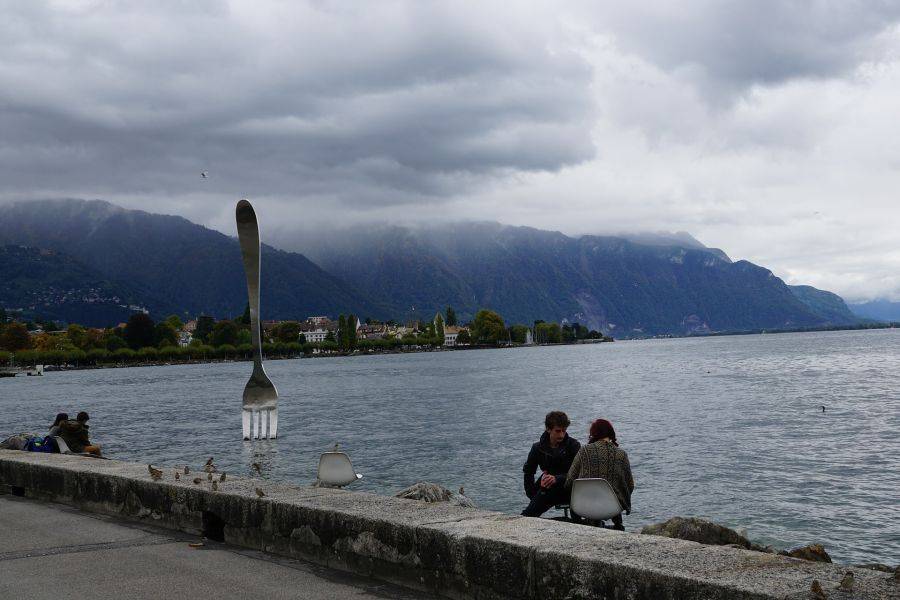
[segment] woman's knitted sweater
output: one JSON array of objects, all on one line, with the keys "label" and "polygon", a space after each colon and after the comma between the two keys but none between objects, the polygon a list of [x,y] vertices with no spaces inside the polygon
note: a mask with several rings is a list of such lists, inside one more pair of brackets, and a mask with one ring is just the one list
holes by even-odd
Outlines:
[{"label": "woman's knitted sweater", "polygon": [[627,453],[611,442],[607,441],[599,441],[581,447],[570,468],[566,481],[566,486],[570,488],[577,478],[603,478],[610,484],[626,514],[630,514],[631,508],[631,494],[634,489],[634,482]]}]

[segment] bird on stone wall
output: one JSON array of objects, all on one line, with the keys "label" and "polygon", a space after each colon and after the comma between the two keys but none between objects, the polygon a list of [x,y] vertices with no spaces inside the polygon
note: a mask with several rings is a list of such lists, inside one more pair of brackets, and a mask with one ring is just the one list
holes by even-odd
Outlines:
[{"label": "bird on stone wall", "polygon": [[201,482],[202,481],[200,477],[197,477],[193,479],[193,483],[198,486]]},{"label": "bird on stone wall", "polygon": [[226,478],[226,473],[224,472],[222,473],[221,474],[219,480],[220,482],[224,482]]},{"label": "bird on stone wall", "polygon": [[150,464],[148,464],[148,470],[151,477],[154,481],[161,479],[163,474],[161,470],[155,468]]},{"label": "bird on stone wall", "polygon": [[257,487],[255,490],[256,495],[261,498],[266,496],[266,495],[261,489]]},{"label": "bird on stone wall", "polygon": [[218,491],[218,483],[215,481],[213,481],[211,487],[212,491]]},{"label": "bird on stone wall", "polygon": [[174,473],[174,476],[175,480],[179,480],[180,478],[180,472],[176,470]]},{"label": "bird on stone wall", "polygon": [[213,479],[212,473],[210,471],[207,475],[207,479],[208,481],[212,481]]},{"label": "bird on stone wall", "polygon": [[216,471],[216,467],[213,463],[213,457],[210,457],[207,461],[205,465],[204,469],[207,473],[211,473]]},{"label": "bird on stone wall", "polygon": [[184,474],[189,474],[189,469],[188,465],[185,465],[184,468]]}]

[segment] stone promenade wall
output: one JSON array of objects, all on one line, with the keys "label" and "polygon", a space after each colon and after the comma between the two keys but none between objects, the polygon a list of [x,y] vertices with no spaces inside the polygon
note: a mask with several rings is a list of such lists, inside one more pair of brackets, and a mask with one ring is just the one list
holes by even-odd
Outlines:
[{"label": "stone promenade wall", "polygon": [[[854,592],[836,591],[846,568],[725,547],[706,546],[687,541],[611,531],[552,521],[348,491],[292,486],[230,476],[214,492],[204,473],[193,473],[176,481],[169,467],[160,481],[152,480],[145,465],[70,456],[0,451],[0,492],[74,505],[88,511],[148,522],[279,555],[297,558],[425,590],[447,598],[534,599],[723,599],[810,598],[811,581],[817,579],[830,598],[899,598],[900,587],[887,574],[855,570]],[[191,481],[199,475],[203,481],[198,485]]]}]

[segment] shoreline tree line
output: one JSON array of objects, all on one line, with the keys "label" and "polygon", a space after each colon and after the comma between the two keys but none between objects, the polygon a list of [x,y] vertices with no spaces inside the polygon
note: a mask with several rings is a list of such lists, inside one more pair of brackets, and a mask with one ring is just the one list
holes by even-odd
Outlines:
[{"label": "shoreline tree line", "polygon": [[[0,365],[13,363],[24,366],[37,364],[82,366],[250,359],[252,355],[249,306],[241,316],[219,320],[207,315],[198,316],[191,343],[182,347],[179,342],[184,323],[176,314],[157,322],[145,313],[134,313],[124,325],[102,329],[85,327],[70,323],[64,330],[52,322],[21,322],[8,319],[6,313],[0,309]],[[458,327],[456,312],[448,305],[444,313],[438,313],[433,321],[419,323],[400,338],[368,339],[357,337],[356,315],[339,315],[336,330],[329,330],[323,342],[307,342],[299,321],[283,321],[263,333],[263,354],[273,358],[293,358],[317,353],[338,354],[406,351],[437,348],[444,345],[446,327]],[[532,327],[518,324],[506,326],[500,314],[483,308],[466,327],[460,330],[456,342],[462,346],[490,347],[505,344],[513,345],[526,343],[528,330],[533,330],[534,343],[564,343],[582,339],[601,339],[602,335],[577,324],[560,324],[535,321]],[[383,325],[377,320],[365,319],[366,325]],[[39,327],[43,330],[38,333],[29,333]]]}]

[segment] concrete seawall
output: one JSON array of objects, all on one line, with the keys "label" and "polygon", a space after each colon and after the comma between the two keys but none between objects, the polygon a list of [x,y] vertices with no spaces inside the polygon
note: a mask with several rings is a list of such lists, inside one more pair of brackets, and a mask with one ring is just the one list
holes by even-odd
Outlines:
[{"label": "concrete seawall", "polygon": [[[856,569],[852,593],[836,590],[847,568],[725,547],[713,547],[685,541],[604,530],[565,523],[340,490],[292,486],[230,476],[213,492],[204,472],[175,479],[169,467],[160,481],[152,481],[145,465],[48,454],[0,451],[0,492],[64,503],[86,510],[133,520],[148,520],[165,527],[200,534],[240,546],[304,560],[409,586],[450,598],[633,599],[704,598],[723,599],[810,598],[810,584],[816,578],[830,598],[900,598],[900,585],[887,574]],[[191,481],[198,476],[203,479],[198,486]]]}]

